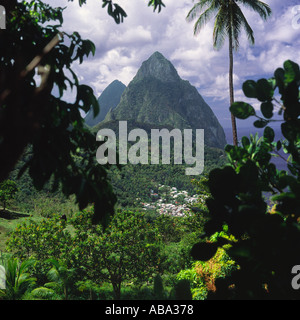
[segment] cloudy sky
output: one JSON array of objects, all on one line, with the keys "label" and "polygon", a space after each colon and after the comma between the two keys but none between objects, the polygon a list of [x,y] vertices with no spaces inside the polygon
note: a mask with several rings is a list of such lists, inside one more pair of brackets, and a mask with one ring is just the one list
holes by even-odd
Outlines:
[{"label": "cloudy sky", "polygon": [[[228,79],[228,47],[227,42],[220,51],[214,50],[212,44],[213,22],[209,23],[197,36],[193,36],[193,23],[187,23],[185,17],[193,5],[193,0],[163,0],[166,6],[159,14],[147,6],[148,0],[114,0],[126,10],[128,17],[118,26],[102,7],[102,0],[87,0],[87,4],[79,7],[77,0],[70,2],[66,0],[47,0],[52,6],[67,6],[64,12],[64,32],[78,31],[83,38],[89,39],[95,43],[97,50],[95,56],[87,59],[80,65],[74,67],[83,83],[90,85],[98,97],[106,86],[116,79],[122,81],[126,86],[131,81],[143,61],[147,59],[153,52],[158,51],[174,64],[180,76],[196,87],[215,113],[223,127],[230,127]],[[244,9],[244,13],[254,32],[256,42],[254,46],[250,46],[243,32],[240,41],[240,49],[234,56],[234,74],[235,100],[247,101],[243,95],[241,88],[244,81],[248,79],[270,78],[276,68],[281,67],[284,61],[288,59],[300,63],[300,4],[298,0],[264,0],[270,6],[273,12],[267,22],[262,21],[257,13]],[[238,126],[244,126],[243,121],[238,121]],[[258,108],[258,104],[253,105]]]}]

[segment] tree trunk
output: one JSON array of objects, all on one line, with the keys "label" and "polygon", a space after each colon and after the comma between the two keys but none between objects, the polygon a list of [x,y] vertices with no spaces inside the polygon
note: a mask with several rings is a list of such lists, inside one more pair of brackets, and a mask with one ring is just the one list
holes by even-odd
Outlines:
[{"label": "tree trunk", "polygon": [[115,297],[116,300],[120,300],[121,296],[121,283],[112,283],[114,291]]},{"label": "tree trunk", "polygon": [[[232,34],[231,30],[230,28],[229,35],[229,82],[230,102],[230,107],[234,102],[234,98],[233,79],[233,53]],[[233,145],[236,146],[238,145],[237,132],[236,121],[235,116],[231,113],[232,130],[233,136]]]}]

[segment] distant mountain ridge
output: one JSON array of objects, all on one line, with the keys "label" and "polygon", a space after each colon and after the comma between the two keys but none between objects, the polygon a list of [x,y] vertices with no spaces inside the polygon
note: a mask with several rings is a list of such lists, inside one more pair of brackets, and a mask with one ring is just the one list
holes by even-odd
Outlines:
[{"label": "distant mountain ridge", "polygon": [[123,92],[119,103],[116,107],[109,110],[101,124],[99,124],[94,128],[107,126],[116,121],[125,120],[137,123],[142,123],[150,125],[169,128],[188,129],[204,129],[205,135],[205,144],[211,147],[223,148],[226,143],[225,133],[219,122],[211,109],[204,100],[195,87],[191,85],[188,81],[181,79],[172,63],[165,58],[160,52],[154,52],[149,59],[143,62],[136,75]]},{"label": "distant mountain ridge", "polygon": [[118,80],[114,80],[113,82],[106,87],[98,99],[98,102],[100,107],[100,111],[98,115],[94,118],[93,112],[92,109],[88,112],[85,118],[85,122],[88,126],[92,127],[99,123],[99,122],[103,121],[106,115],[109,111],[110,109],[114,109],[119,103],[121,98],[121,96],[124,91],[126,87],[123,83]]}]

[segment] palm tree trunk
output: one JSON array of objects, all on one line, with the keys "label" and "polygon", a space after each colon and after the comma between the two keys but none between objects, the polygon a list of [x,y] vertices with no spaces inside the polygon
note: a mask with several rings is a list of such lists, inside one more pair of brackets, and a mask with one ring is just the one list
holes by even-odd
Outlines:
[{"label": "palm tree trunk", "polygon": [[[232,37],[232,33],[230,29],[229,36],[229,81],[230,101],[230,107],[234,102],[234,98],[233,79],[233,52]],[[237,132],[236,121],[235,116],[231,113],[232,130],[233,136],[233,145],[236,146],[238,145]]]}]

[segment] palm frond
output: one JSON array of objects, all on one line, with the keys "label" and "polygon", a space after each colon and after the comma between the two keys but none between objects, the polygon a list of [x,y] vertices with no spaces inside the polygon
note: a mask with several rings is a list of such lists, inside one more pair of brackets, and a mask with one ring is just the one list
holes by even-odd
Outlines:
[{"label": "palm frond", "polygon": [[232,45],[234,50],[237,51],[239,47],[239,39],[241,31],[242,25],[242,23],[240,15],[241,11],[238,5],[234,2],[231,4],[230,11],[230,22],[227,27],[228,29],[228,34],[231,33]]},{"label": "palm frond", "polygon": [[35,288],[35,289],[31,291],[31,295],[36,298],[45,299],[50,299],[56,295],[55,291],[51,289],[44,287],[38,287],[40,288]]},{"label": "palm frond", "polygon": [[227,31],[228,23],[228,17],[229,19],[228,13],[226,9],[226,6],[223,5],[219,10],[216,16],[214,27],[213,36],[213,45],[216,49],[220,49],[224,44],[225,40],[228,35],[228,29]]},{"label": "palm frond", "polygon": [[6,276],[5,282],[6,286],[5,290],[1,291],[0,295],[6,299],[13,300],[21,298],[24,293],[31,287],[36,283],[36,278],[30,276],[30,273],[27,272],[29,268],[35,261],[33,260],[29,260],[21,262],[17,259],[13,258],[9,258],[4,264],[5,268],[5,278]]},{"label": "palm frond", "polygon": [[253,31],[246,19],[239,5],[241,4],[257,12],[264,20],[271,15],[271,9],[268,4],[258,0],[237,0],[233,1],[217,0],[199,0],[193,7],[187,15],[186,20],[190,22],[197,19],[194,26],[194,35],[198,34],[211,18],[215,14],[215,20],[213,38],[213,44],[215,48],[220,49],[223,45],[227,36],[231,37],[233,49],[237,50],[239,47],[239,39],[242,29],[244,29],[249,42],[254,45],[255,40]]},{"label": "palm frond", "polygon": [[265,20],[271,15],[272,11],[269,5],[261,1],[257,0],[236,0],[236,1],[241,3],[246,7],[258,13],[263,20]]},{"label": "palm frond", "polygon": [[195,4],[189,12],[186,18],[186,19],[188,22],[192,22],[198,15],[202,13],[203,9],[204,8],[208,6],[209,6],[212,1],[210,0],[201,0]]},{"label": "palm frond", "polygon": [[253,46],[255,42],[254,33],[248,22],[239,6],[236,6],[235,11],[236,20],[238,20],[241,27],[245,30],[246,34],[247,37],[249,42],[250,42]]},{"label": "palm frond", "polygon": [[207,23],[210,19],[213,14],[215,13],[213,9],[210,7],[202,13],[197,20],[194,26],[194,34],[197,35],[200,31]]}]

